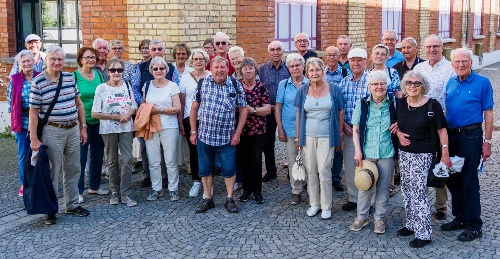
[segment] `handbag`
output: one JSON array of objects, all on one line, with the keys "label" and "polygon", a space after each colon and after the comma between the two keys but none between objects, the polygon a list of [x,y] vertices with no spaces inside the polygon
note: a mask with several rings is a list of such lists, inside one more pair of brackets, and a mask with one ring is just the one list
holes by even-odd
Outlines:
[{"label": "handbag", "polygon": [[306,179],[306,170],[303,164],[303,160],[301,154],[301,150],[299,150],[294,165],[293,163],[292,172],[292,178],[296,180],[303,181]]},{"label": "handbag", "polygon": [[51,103],[50,104],[48,109],[43,119],[39,117],[38,116],[37,133],[37,137],[40,141],[42,136],[43,130],[43,128],[47,122],[50,115],[54,107],[60,92],[62,84],[63,78],[62,71],[59,76],[58,85],[56,89],[56,92]]},{"label": "handbag", "polygon": [[434,114],[433,110],[434,106],[434,100],[430,99],[428,103],[428,115],[430,119],[429,123],[430,125],[430,133],[432,150],[432,161],[431,165],[428,170],[427,185],[428,187],[441,188],[445,187],[449,177],[445,177],[441,175],[439,176],[435,175],[433,171],[436,165],[440,163],[440,153],[438,148],[439,144],[438,139],[437,132],[435,128]]}]

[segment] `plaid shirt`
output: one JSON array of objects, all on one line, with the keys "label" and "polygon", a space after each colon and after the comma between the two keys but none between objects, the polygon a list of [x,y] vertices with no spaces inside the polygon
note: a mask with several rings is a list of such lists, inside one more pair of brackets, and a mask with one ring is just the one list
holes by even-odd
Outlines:
[{"label": "plaid shirt", "polygon": [[[326,73],[326,80],[331,83],[339,84],[342,81],[343,77],[342,70],[342,66],[340,65],[338,65],[336,70],[334,71],[330,71],[327,66],[325,69]],[[350,75],[351,73],[349,69],[347,69],[347,74],[346,76]]]},{"label": "plaid shirt", "polygon": [[272,62],[268,62],[260,66],[259,70],[260,74],[260,80],[266,85],[269,96],[270,102],[271,105],[275,105],[276,101],[276,97],[278,89],[278,86],[281,81],[290,77],[290,74],[286,65],[284,61],[282,61],[279,68],[275,68]]},{"label": "plaid shirt", "polygon": [[208,145],[215,146],[222,146],[230,143],[231,138],[235,131],[236,125],[236,111],[238,107],[245,107],[247,104],[244,91],[241,84],[237,81],[237,87],[240,94],[237,94],[229,76],[225,79],[227,80],[221,84],[216,83],[211,75],[204,80],[199,93],[197,88],[193,101],[200,103],[198,117],[199,121],[198,136],[199,140]]},{"label": "plaid shirt", "polygon": [[353,81],[353,74],[349,75],[340,82],[340,86],[344,99],[344,109],[345,113],[344,117],[344,121],[350,124],[355,107],[359,100],[369,94],[368,86],[366,80],[368,73],[365,71],[358,81]]}]

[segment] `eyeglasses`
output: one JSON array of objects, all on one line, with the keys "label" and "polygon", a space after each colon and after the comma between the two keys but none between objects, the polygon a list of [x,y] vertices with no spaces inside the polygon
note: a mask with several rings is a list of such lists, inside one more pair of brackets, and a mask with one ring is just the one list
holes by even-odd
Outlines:
[{"label": "eyeglasses", "polygon": [[96,56],[86,56],[82,57],[82,58],[88,61],[95,60],[96,60]]},{"label": "eyeglasses", "polygon": [[151,49],[153,52],[158,51],[163,51],[164,48],[160,47],[156,48],[151,48]]},{"label": "eyeglasses", "polygon": [[193,58],[192,61],[195,62],[201,61],[205,61],[205,58]]},{"label": "eyeglasses", "polygon": [[274,51],[278,52],[281,52],[282,50],[282,48],[270,48],[269,51],[272,52],[276,52]]},{"label": "eyeglasses", "polygon": [[441,47],[443,45],[433,45],[429,46],[425,46],[426,49],[437,49]]},{"label": "eyeglasses", "polygon": [[394,42],[398,40],[395,38],[384,38],[383,41]]},{"label": "eyeglasses", "polygon": [[122,68],[110,68],[109,71],[112,75],[113,74],[117,72],[119,73],[123,73],[124,69]]},{"label": "eyeglasses", "polygon": [[113,47],[112,49],[113,51],[122,50],[122,48],[120,47]]},{"label": "eyeglasses", "polygon": [[222,44],[224,46],[228,43],[224,41],[220,42],[215,42],[215,43],[216,46],[220,46]]},{"label": "eyeglasses", "polygon": [[187,56],[187,53],[178,53],[180,52],[176,53],[175,55],[180,56]]},{"label": "eyeglasses", "polygon": [[164,71],[165,69],[165,67],[158,67],[160,68],[156,67],[152,69],[152,70],[156,72],[156,71],[161,70],[159,71]]},{"label": "eyeglasses", "polygon": [[209,45],[208,46],[204,46],[204,49],[213,49],[213,46]]},{"label": "eyeglasses", "polygon": [[306,43],[310,41],[306,39],[298,39],[300,40],[296,40],[295,43]]},{"label": "eyeglasses", "polygon": [[373,86],[377,86],[386,87],[387,85],[387,83],[385,82],[377,82],[375,83],[371,83],[369,84]]},{"label": "eyeglasses", "polygon": [[287,66],[291,69],[298,68],[304,65],[300,64],[295,64],[297,65],[293,65]]},{"label": "eyeglasses", "polygon": [[422,82],[418,81],[406,81],[405,84],[405,85],[409,87],[413,86],[416,87],[420,87],[424,84]]},{"label": "eyeglasses", "polygon": [[337,57],[340,55],[336,54],[328,54],[325,56],[330,57]]}]

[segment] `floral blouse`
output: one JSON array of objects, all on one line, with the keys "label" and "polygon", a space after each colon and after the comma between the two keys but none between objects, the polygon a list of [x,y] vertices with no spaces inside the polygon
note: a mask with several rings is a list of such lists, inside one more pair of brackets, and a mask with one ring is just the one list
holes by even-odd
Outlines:
[{"label": "floral blouse", "polygon": [[[249,106],[257,108],[261,107],[265,104],[269,104],[269,97],[267,89],[263,83],[257,81],[256,85],[253,89],[249,90],[244,88],[245,94],[246,99]],[[257,135],[266,133],[266,117],[253,114],[248,116],[246,120],[245,125],[242,132],[242,135]]]}]

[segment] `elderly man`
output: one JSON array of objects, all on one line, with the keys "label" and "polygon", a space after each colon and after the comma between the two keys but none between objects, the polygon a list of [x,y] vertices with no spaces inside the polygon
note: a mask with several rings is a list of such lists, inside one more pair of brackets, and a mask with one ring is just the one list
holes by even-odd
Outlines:
[{"label": "elderly man", "polygon": [[92,47],[97,50],[98,50],[99,54],[97,58],[97,63],[94,69],[98,71],[103,75],[104,79],[105,82],[109,81],[109,74],[107,70],[106,66],[108,55],[110,51],[109,49],[109,45],[107,41],[101,38],[98,38],[93,42]]},{"label": "elderly man", "polygon": [[[445,109],[446,85],[450,78],[456,75],[451,63],[443,57],[442,53],[443,49],[443,44],[441,38],[437,35],[429,35],[424,42],[425,53],[428,60],[424,62],[422,62],[415,66],[413,70],[417,71],[423,75],[425,75],[429,81],[430,87],[427,96],[438,100],[442,107]],[[437,219],[445,219],[447,210],[446,203],[448,199],[446,186],[445,188],[436,188],[436,200],[434,205],[436,212],[433,216]]]},{"label": "elderly man", "polygon": [[274,151],[277,125],[275,115],[275,108],[278,85],[281,81],[290,77],[290,74],[284,62],[282,59],[284,51],[284,46],[280,41],[274,40],[268,46],[268,52],[270,57],[270,61],[263,64],[259,69],[261,81],[266,85],[268,92],[272,109],[272,113],[266,116],[266,135],[264,151],[266,169],[267,173],[262,177],[262,182],[268,182],[277,177],[277,169],[275,161],[275,155]]},{"label": "elderly man", "polygon": [[[298,53],[303,57],[306,62],[311,57],[317,57],[317,55],[315,52],[308,50],[308,49],[310,45],[310,41],[309,36],[305,33],[298,33],[294,38],[294,45],[296,48]],[[305,74],[305,69],[304,72]]]},{"label": "elderly man", "polygon": [[[233,213],[239,212],[233,197],[233,189],[236,178],[235,165],[236,146],[240,141],[240,136],[247,117],[247,103],[242,85],[233,78],[228,76],[228,62],[225,58],[218,56],[213,58],[210,64],[212,75],[203,80],[201,85],[197,90],[192,105],[190,115],[190,140],[193,145],[198,145],[197,149],[199,162],[199,175],[202,179],[205,195],[202,203],[196,209],[196,213],[203,213],[210,209],[215,207],[212,196],[213,174],[216,156],[220,157],[221,169],[221,175],[225,178],[225,182],[227,193],[227,197],[224,205],[228,212]],[[237,122],[235,114],[238,109],[239,113],[239,118]],[[199,127],[196,125],[199,117]]]},{"label": "elderly man", "polygon": [[337,40],[337,47],[339,50],[340,55],[339,58],[339,63],[342,67],[347,69],[350,70],[350,67],[349,62],[347,57],[352,45],[350,38],[346,35],[340,35]]},{"label": "elderly man", "polygon": [[[216,57],[217,56],[219,56],[228,60],[229,68],[229,75],[233,75],[235,71],[231,64],[228,52],[230,46],[229,37],[226,33],[221,32],[217,32],[214,37],[214,43]],[[211,70],[210,63],[206,65],[206,70]],[[215,56],[213,56],[209,59],[213,59]]]},{"label": "elderly man", "polygon": [[[44,60],[46,55],[45,53],[40,51],[42,46],[41,38],[38,35],[34,34],[29,34],[25,39],[25,47],[33,53],[34,57],[34,61],[33,70],[37,72],[41,72],[43,67]],[[17,60],[15,60],[9,75],[9,79],[15,74],[20,72],[21,70]]]},{"label": "elderly man", "polygon": [[[29,128],[31,144],[31,148],[36,151],[43,145],[48,146],[47,153],[51,164],[50,175],[54,189],[57,193],[60,173],[62,170],[63,180],[63,194],[66,213],[78,216],[88,216],[90,212],[78,205],[78,183],[80,176],[80,143],[84,144],[87,140],[85,113],[83,104],[79,96],[80,94],[71,73],[63,72],[65,52],[58,46],[52,46],[48,48],[46,57],[47,67],[40,75],[33,79],[30,95]],[[53,109],[48,118],[47,123],[43,127],[43,132],[40,140],[37,134],[37,129],[39,118],[44,118],[52,102],[54,102]],[[56,214],[50,214],[44,220],[48,226],[56,223]],[[54,100],[58,88],[61,88],[58,97]]]},{"label": "elderly man", "polygon": [[365,49],[355,48],[349,51],[348,57],[352,73],[342,80],[339,87],[342,89],[344,100],[344,112],[345,110],[343,130],[344,131],[343,140],[343,149],[345,172],[346,184],[348,195],[348,202],[342,206],[342,210],[346,211],[350,211],[357,208],[358,190],[354,182],[354,175],[356,164],[355,165],[354,154],[355,150],[353,140],[352,125],[351,121],[355,106],[358,101],[369,94],[366,78],[368,73],[365,71],[367,55]]},{"label": "elderly man", "polygon": [[404,60],[402,53],[397,50],[396,49],[396,44],[398,41],[398,37],[395,31],[393,30],[389,30],[385,31],[382,37],[382,43],[386,46],[387,46],[389,50],[389,54],[387,58],[386,65],[387,67],[392,68],[395,64]]},{"label": "elderly man", "polygon": [[[478,176],[478,170],[481,160],[485,161],[492,153],[493,107],[493,93],[492,86],[488,78],[482,76],[472,72],[472,55],[467,48],[454,49],[451,54],[451,60],[457,76],[451,77],[446,86],[446,118],[448,123],[449,149],[450,156],[464,157],[464,164],[460,173],[451,174],[447,185],[452,196],[452,213],[455,218],[451,222],[441,225],[441,230],[448,231],[465,229],[457,238],[461,241],[472,241],[482,236],[482,226],[480,196],[480,188]],[[483,134],[482,127],[483,119],[485,129],[483,142]]]},{"label": "elderly man", "polygon": [[395,64],[393,68],[397,70],[401,81],[405,73],[409,70],[413,70],[414,67],[418,64],[425,61],[425,60],[417,56],[417,51],[418,49],[417,42],[414,38],[410,37],[409,37],[402,39],[402,53],[404,57],[404,60]]}]

